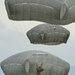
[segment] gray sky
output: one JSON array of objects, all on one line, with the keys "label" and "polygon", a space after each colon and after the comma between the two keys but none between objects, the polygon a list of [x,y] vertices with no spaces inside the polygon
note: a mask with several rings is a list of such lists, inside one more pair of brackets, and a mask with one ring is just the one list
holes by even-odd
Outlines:
[{"label": "gray sky", "polygon": [[4,0],[0,0],[0,62],[6,58],[14,54],[25,51],[34,50],[40,50],[48,52],[61,58],[68,62],[73,66],[75,66],[75,23],[72,23],[68,25],[63,26],[70,31],[70,36],[66,44],[56,45],[57,46],[45,45],[34,45],[30,43],[26,35],[26,32],[33,27],[43,23],[44,22],[31,21],[33,22],[27,21],[15,21],[9,20],[7,14],[4,3]]}]

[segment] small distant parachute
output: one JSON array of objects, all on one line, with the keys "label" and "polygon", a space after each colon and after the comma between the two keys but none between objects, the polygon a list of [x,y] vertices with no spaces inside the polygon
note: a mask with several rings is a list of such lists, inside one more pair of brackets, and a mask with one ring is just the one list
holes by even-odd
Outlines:
[{"label": "small distant parachute", "polygon": [[66,29],[62,27],[57,25],[46,24],[43,24],[39,25],[33,28],[27,32],[27,35],[31,43],[36,44],[44,44],[53,45],[57,45],[62,43],[66,43],[70,34],[70,32]]},{"label": "small distant parachute", "polygon": [[3,71],[5,74],[6,75],[68,75],[68,74],[70,67],[69,63],[68,63],[65,61],[51,54],[41,51],[26,51],[28,52],[23,52],[12,56],[8,58],[1,62],[1,67]]},{"label": "small distant parachute", "polygon": [[75,22],[75,0],[5,0],[6,9],[8,14],[9,19],[18,21],[25,20],[31,20],[40,21],[52,24],[59,25],[65,25],[70,23]]}]

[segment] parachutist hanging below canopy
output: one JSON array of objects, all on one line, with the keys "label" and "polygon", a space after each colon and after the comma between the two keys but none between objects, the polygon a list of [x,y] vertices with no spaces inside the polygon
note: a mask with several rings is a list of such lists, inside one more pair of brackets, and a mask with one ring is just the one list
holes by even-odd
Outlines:
[{"label": "parachutist hanging below canopy", "polygon": [[8,58],[1,62],[1,67],[3,71],[5,74],[6,75],[68,75],[69,69],[70,69],[70,65],[65,61],[51,54],[41,51],[26,51],[28,52],[23,52],[12,56]]},{"label": "parachutist hanging below canopy", "polygon": [[75,15],[74,17],[75,13],[75,0],[5,0],[6,9],[8,14],[9,19],[20,21],[23,20],[33,20],[40,21],[52,24],[59,25],[65,25],[70,23],[75,22]]},{"label": "parachutist hanging below canopy", "polygon": [[39,25],[33,28],[27,32],[27,35],[31,43],[36,44],[44,44],[53,45],[57,45],[62,43],[66,43],[70,34],[70,32],[66,29],[60,26],[48,24],[42,24],[40,25]]}]

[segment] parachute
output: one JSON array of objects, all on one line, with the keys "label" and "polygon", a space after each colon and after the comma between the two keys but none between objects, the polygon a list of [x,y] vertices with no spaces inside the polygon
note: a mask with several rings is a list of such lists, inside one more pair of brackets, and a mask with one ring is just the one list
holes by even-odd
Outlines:
[{"label": "parachute", "polygon": [[[27,35],[31,43],[38,44],[56,45],[63,43],[66,43],[69,37],[70,33],[68,30],[58,25],[65,25],[70,23],[75,22],[75,15],[74,17],[75,11],[74,13],[75,5],[75,1],[73,0],[5,0],[5,5],[9,19],[11,20],[20,21],[29,21],[27,20],[34,21],[39,21],[49,23],[51,24],[42,24],[37,26],[33,28],[27,32]],[[68,74],[70,67],[69,63],[51,54],[41,51],[26,51],[28,52],[23,52],[12,56],[8,58],[1,62],[1,67],[5,75],[68,75]]]},{"label": "parachute", "polygon": [[53,45],[57,45],[62,43],[66,43],[69,37],[70,33],[68,30],[63,27],[58,25],[46,24],[43,24],[39,25],[33,28],[27,32],[27,35],[31,43],[36,44],[42,44]]},{"label": "parachute", "polygon": [[27,20],[31,20],[40,21],[52,24],[59,25],[65,25],[70,23],[75,22],[75,15],[74,17],[75,13],[75,0],[5,0],[6,9],[8,14],[9,19],[18,21]]},{"label": "parachute", "polygon": [[51,54],[41,51],[26,51],[28,52],[23,52],[12,56],[8,58],[1,62],[1,67],[3,71],[5,74],[6,75],[68,75],[68,74],[70,67],[69,63],[68,63],[65,61]]}]

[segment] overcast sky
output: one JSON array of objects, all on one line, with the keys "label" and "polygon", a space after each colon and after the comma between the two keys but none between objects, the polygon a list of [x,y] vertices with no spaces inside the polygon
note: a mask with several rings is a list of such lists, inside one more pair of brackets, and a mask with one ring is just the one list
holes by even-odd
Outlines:
[{"label": "overcast sky", "polygon": [[26,32],[33,27],[43,23],[44,22],[40,22],[34,21],[33,22],[27,21],[15,21],[9,20],[7,14],[4,3],[4,0],[0,0],[0,62],[6,58],[17,53],[25,51],[34,50],[39,50],[43,51],[48,52],[61,58],[62,59],[63,59],[69,63],[71,64],[69,65],[75,66],[75,23],[72,23],[68,25],[63,26],[70,31],[70,36],[66,44],[56,45],[57,46],[45,45],[35,45],[31,44],[29,40],[26,35]]}]

